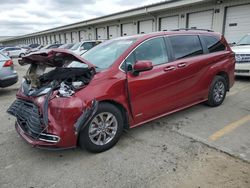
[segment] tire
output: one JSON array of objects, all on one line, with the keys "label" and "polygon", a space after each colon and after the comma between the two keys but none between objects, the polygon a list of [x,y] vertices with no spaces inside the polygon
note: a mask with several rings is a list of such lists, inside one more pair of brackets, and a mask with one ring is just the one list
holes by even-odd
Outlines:
[{"label": "tire", "polygon": [[213,80],[209,90],[208,101],[207,100],[206,104],[212,107],[216,107],[222,104],[226,96],[227,88],[227,83],[224,77],[220,76],[215,76],[215,78]]},{"label": "tire", "polygon": [[[111,104],[107,103],[100,103],[98,107],[97,111],[93,117],[90,121],[90,123],[80,132],[79,139],[79,144],[81,148],[84,148],[91,152],[96,153],[102,152],[107,150],[114,146],[118,141],[122,133],[124,123],[121,111],[115,106]],[[108,121],[105,121],[108,119],[105,119],[109,117]]]},{"label": "tire", "polygon": [[22,52],[19,56],[20,58],[25,56],[24,52],[23,54]]}]

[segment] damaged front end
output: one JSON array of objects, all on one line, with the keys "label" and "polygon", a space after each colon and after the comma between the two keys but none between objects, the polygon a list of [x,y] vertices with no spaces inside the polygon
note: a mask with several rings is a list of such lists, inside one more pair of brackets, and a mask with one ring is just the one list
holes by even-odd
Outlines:
[{"label": "damaged front end", "polygon": [[17,99],[9,108],[7,112],[17,118],[16,129],[25,139],[27,141],[33,145],[42,146],[51,146],[56,143],[60,147],[72,147],[74,144],[70,141],[75,134],[73,141],[81,128],[88,120],[96,108],[97,103],[94,99],[91,106],[87,107],[82,100],[75,95],[76,92],[87,86],[92,79],[96,72],[93,66],[82,59],[69,52],[60,50],[54,50],[52,51],[32,54],[23,58],[19,63],[21,65],[25,65],[30,64],[30,66],[25,76],[24,76],[21,88],[17,94]]}]

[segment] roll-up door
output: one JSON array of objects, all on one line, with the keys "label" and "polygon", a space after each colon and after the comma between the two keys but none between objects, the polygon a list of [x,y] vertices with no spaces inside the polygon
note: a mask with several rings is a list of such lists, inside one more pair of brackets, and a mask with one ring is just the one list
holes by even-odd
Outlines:
[{"label": "roll-up door", "polygon": [[137,33],[141,34],[153,32],[153,20],[147,20],[145,21],[141,21],[139,22],[139,26],[138,29],[139,27],[139,32]]},{"label": "roll-up door", "polygon": [[109,26],[108,29],[108,36],[109,34],[108,38],[110,39],[119,37],[119,26],[117,25],[113,25],[115,26]]},{"label": "roll-up door", "polygon": [[173,16],[169,17],[164,17],[160,19],[160,29],[161,31],[166,30],[168,31],[171,30],[179,28],[179,16]]},{"label": "roll-up door", "polygon": [[238,42],[245,34],[250,33],[250,4],[246,5],[245,5],[230,7],[227,8],[225,20],[225,36],[226,38],[229,43]]},{"label": "roll-up door", "polygon": [[101,28],[97,28],[96,31],[97,35],[97,39],[107,39],[107,31],[105,27],[99,27]]},{"label": "roll-up door", "polygon": [[213,25],[213,10],[207,10],[209,11],[205,11],[193,13],[188,14],[188,28],[206,29],[207,29],[211,30]]},{"label": "roll-up door", "polygon": [[122,24],[122,36],[129,36],[135,34],[136,34],[135,29],[135,25],[132,23],[124,23],[126,24]]}]

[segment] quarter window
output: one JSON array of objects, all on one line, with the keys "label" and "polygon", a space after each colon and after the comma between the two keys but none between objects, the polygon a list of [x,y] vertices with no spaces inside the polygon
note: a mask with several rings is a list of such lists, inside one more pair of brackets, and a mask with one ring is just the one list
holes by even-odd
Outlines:
[{"label": "quarter window", "polygon": [[208,49],[209,53],[217,52],[220,51],[224,51],[225,49],[224,43],[223,45],[220,40],[214,37],[210,36],[202,36],[203,39]]},{"label": "quarter window", "polygon": [[170,36],[169,39],[171,43],[173,50],[175,59],[179,59],[183,58],[190,57],[203,54],[203,50],[198,36],[194,35],[189,35],[187,36]]}]

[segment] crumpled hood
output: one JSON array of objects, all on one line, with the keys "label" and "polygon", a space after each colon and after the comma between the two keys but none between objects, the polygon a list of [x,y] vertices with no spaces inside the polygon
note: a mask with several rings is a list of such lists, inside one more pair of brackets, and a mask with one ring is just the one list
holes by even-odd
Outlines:
[{"label": "crumpled hood", "polygon": [[[46,51],[33,53],[29,55],[22,58],[19,62],[21,65],[25,65],[29,64],[30,66],[27,71],[24,77],[21,88],[23,93],[27,96],[39,96],[47,94],[56,90],[63,96],[70,96],[74,94],[76,90],[86,86],[92,79],[96,72],[94,66],[83,59],[79,56],[74,54],[67,50],[63,49],[55,49]],[[49,69],[46,73],[47,67]]]},{"label": "crumpled hood", "polygon": [[24,57],[18,61],[20,65],[24,65],[31,64],[41,65],[49,67],[61,67],[65,65],[68,61],[79,61],[87,65],[92,68],[93,67],[94,68],[95,66],[89,62],[84,59],[80,56],[71,52],[71,51],[64,49],[54,49],[52,50],[40,51],[32,53],[27,56]]}]

